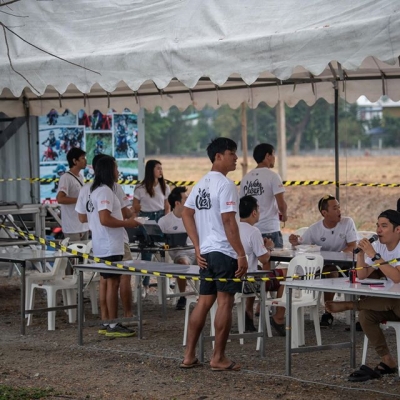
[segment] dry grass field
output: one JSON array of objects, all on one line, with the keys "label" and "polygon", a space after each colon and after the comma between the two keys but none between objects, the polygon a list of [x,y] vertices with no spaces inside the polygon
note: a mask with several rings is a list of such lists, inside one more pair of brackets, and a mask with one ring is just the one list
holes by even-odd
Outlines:
[{"label": "dry grass field", "polygon": [[[376,216],[383,210],[396,207],[397,200],[400,196],[400,188],[352,187],[341,186],[340,191],[340,200],[343,214],[353,218],[359,230],[375,230]],[[366,156],[358,157],[341,158],[339,173],[341,182],[374,183],[400,183],[400,173],[398,156]],[[283,229],[284,232],[290,232],[302,226],[308,226],[320,218],[316,205],[320,197],[326,194],[335,194],[335,185],[325,186],[290,186],[286,188],[286,200],[288,204],[288,213],[289,219]],[[286,180],[326,180],[333,181],[335,176],[334,157],[302,156],[287,156],[287,175]],[[212,163],[205,157],[161,157],[165,177],[170,180],[192,180],[196,181],[210,169]],[[240,180],[242,176],[242,158],[239,158],[237,170],[227,175],[234,180]],[[253,159],[249,158],[248,171],[256,166]]]}]

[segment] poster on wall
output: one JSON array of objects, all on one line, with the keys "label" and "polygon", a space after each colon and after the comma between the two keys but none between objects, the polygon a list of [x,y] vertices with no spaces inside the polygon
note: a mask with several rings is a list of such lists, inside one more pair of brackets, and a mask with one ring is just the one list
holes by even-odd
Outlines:
[{"label": "poster on wall", "polygon": [[[66,156],[71,148],[78,147],[86,151],[87,166],[81,173],[87,181],[93,180],[93,172],[92,159],[98,154],[105,154],[115,157],[119,170],[119,179],[129,181],[138,179],[138,135],[137,115],[133,114],[126,108],[123,113],[117,113],[111,109],[106,115],[95,109],[90,115],[83,109],[76,115],[67,110],[60,114],[52,108],[47,115],[39,117],[39,149],[40,171],[40,191],[41,203],[51,204],[56,202],[56,197],[59,183],[54,180],[60,178],[69,168]],[[133,199],[134,184],[123,185],[124,192]]]}]

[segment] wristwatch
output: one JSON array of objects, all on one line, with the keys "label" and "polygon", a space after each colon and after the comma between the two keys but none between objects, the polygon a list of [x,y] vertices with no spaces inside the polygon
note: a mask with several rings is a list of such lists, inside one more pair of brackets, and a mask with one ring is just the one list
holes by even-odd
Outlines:
[{"label": "wristwatch", "polygon": [[376,253],[373,258],[370,259],[374,262],[382,258],[380,254],[378,253]]}]

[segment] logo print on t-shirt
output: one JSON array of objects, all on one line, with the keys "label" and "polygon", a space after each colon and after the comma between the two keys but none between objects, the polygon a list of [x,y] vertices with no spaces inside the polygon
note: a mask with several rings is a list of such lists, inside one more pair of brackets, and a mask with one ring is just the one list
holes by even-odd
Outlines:
[{"label": "logo print on t-shirt", "polygon": [[89,213],[93,212],[94,208],[93,204],[89,196],[89,199],[86,204],[86,211]]},{"label": "logo print on t-shirt", "polygon": [[211,209],[211,205],[210,194],[206,192],[206,190],[199,188],[198,193],[198,194],[196,197],[196,208],[199,210],[207,209]]},{"label": "logo print on t-shirt", "polygon": [[265,190],[264,189],[262,185],[257,178],[255,181],[247,181],[245,186],[244,187],[244,194],[246,195],[259,196],[263,194]]}]

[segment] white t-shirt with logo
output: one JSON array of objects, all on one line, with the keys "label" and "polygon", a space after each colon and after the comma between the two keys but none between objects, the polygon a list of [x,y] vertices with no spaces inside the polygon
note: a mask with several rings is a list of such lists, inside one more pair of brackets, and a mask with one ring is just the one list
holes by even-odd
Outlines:
[{"label": "white t-shirt with logo", "polygon": [[100,221],[99,212],[103,210],[108,210],[115,219],[123,220],[120,201],[113,191],[107,186],[103,185],[90,192],[90,185],[85,185],[80,194],[79,200],[76,206],[76,210],[82,214],[86,213],[88,219],[89,227],[92,232],[93,254],[96,257],[106,257],[124,254],[124,228],[112,228],[102,225]]},{"label": "white t-shirt with logo", "polygon": [[338,224],[334,228],[328,229],[323,224],[323,220],[318,221],[309,227],[303,235],[301,243],[304,244],[311,244],[321,246],[323,251],[333,251],[340,252],[348,245],[346,244],[357,241],[357,233],[354,222],[350,217],[342,217]]},{"label": "white t-shirt with logo", "polygon": [[238,208],[239,200],[237,190],[234,183],[220,172],[210,171],[194,186],[188,198],[185,203],[185,207],[195,210],[194,216],[200,244],[200,253],[205,254],[212,252],[220,252],[233,258],[237,259],[237,255],[227,239],[222,220],[221,213],[234,212],[238,215]]},{"label": "white t-shirt with logo", "polygon": [[[74,233],[78,233],[87,232],[89,229],[88,224],[80,222],[77,212],[75,210],[75,204],[60,204],[61,212],[61,219],[62,229],[64,234]],[[67,197],[78,198],[79,193],[84,184],[83,178],[81,175],[77,176],[71,173],[67,172],[60,177],[58,189],[58,193],[61,192],[65,193]]]},{"label": "white t-shirt with logo", "polygon": [[[182,218],[175,217],[175,213],[171,212],[159,219],[158,223],[162,232],[167,234],[182,233],[186,233],[186,229],[185,229]],[[184,256],[193,257],[195,253],[194,248],[189,250],[182,250],[170,251],[170,255],[173,260],[180,256]],[[189,246],[194,245],[188,236],[186,243]]]},{"label": "white t-shirt with logo", "polygon": [[[90,188],[93,183],[87,183],[81,188],[76,205],[75,209],[77,213],[84,214],[88,214],[87,205],[90,199]],[[115,183],[114,188],[114,192],[120,201],[121,204],[121,208],[128,207],[131,205],[130,199],[125,193],[122,188],[120,184]],[[124,243],[129,243],[129,239],[126,231],[124,228]]]},{"label": "white t-shirt with logo", "polygon": [[239,231],[242,244],[244,248],[245,252],[248,257],[248,272],[257,272],[258,258],[269,252],[266,248],[260,231],[257,227],[253,226],[246,222],[239,222]]},{"label": "white t-shirt with logo", "polygon": [[[390,251],[388,250],[386,245],[381,243],[380,241],[375,241],[377,242],[372,243],[373,248],[374,248],[376,253],[379,253],[384,261],[390,261],[394,259],[395,259],[399,260],[395,263],[388,264],[394,268],[400,265],[400,245],[400,241],[394,249]],[[377,262],[373,262],[371,258],[369,258],[365,253],[365,261],[367,265],[371,266],[375,264]],[[389,281],[393,282],[390,278],[386,277]]]},{"label": "white t-shirt with logo", "polygon": [[275,195],[285,192],[280,176],[269,168],[264,167],[262,168],[256,168],[245,175],[242,180],[240,186],[240,198],[247,195],[250,195],[256,198],[258,202],[260,211],[260,216],[259,220],[255,225],[263,234],[268,233],[276,232],[280,231],[279,209],[276,200]]},{"label": "white t-shirt with logo", "polygon": [[168,185],[166,185],[166,189],[165,196],[162,190],[160,184],[156,184],[158,185],[154,187],[154,196],[150,197],[144,185],[136,185],[134,192],[134,196],[140,203],[141,211],[146,212],[153,212],[163,210],[165,209],[165,200],[167,200],[170,193],[170,189]]}]

